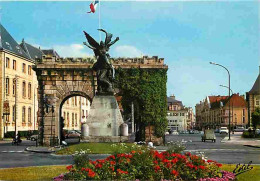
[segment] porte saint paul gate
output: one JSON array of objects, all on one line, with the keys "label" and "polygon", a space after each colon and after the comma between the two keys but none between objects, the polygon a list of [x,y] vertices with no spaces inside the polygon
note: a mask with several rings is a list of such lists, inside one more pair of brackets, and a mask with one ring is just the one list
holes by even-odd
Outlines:
[{"label": "porte saint paul gate", "polygon": [[[87,98],[91,102],[95,95],[97,84],[95,73],[92,69],[93,64],[96,60],[93,58],[61,58],[57,57],[43,56],[42,59],[37,60],[34,70],[36,71],[38,82],[38,111],[39,139],[39,143],[46,145],[50,145],[54,141],[59,144],[61,137],[61,112],[62,106],[67,99],[74,96],[81,96]],[[156,56],[150,57],[144,56],[141,58],[122,58],[112,59],[113,64],[116,69],[120,67],[124,69],[130,68],[159,69],[165,69],[169,68],[164,63],[164,59]]]}]

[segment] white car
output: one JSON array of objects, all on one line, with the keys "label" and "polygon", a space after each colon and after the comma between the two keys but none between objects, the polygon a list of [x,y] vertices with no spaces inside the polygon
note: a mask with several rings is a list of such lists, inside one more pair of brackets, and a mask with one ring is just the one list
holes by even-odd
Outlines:
[{"label": "white car", "polygon": [[224,134],[222,133],[227,134],[229,133],[229,131],[227,127],[221,127],[219,131],[220,134]]},{"label": "white car", "polygon": [[171,135],[172,134],[173,135],[179,135],[179,134],[176,130],[172,131]]}]

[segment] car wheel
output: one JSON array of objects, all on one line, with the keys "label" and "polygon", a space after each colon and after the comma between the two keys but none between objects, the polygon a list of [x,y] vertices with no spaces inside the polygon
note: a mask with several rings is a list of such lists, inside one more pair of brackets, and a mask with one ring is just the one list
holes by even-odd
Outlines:
[{"label": "car wheel", "polygon": [[31,141],[35,141],[35,138],[31,138]]}]

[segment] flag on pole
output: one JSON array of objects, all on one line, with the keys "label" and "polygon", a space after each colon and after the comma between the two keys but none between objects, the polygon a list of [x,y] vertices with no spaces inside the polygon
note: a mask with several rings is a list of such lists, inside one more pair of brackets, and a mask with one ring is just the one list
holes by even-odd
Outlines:
[{"label": "flag on pole", "polygon": [[97,5],[99,2],[99,0],[96,0],[90,4],[90,11],[87,13],[95,13]]}]

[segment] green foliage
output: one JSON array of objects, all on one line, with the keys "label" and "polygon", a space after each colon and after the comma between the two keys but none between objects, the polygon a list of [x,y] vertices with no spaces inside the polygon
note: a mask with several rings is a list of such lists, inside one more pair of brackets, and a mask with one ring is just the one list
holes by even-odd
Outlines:
[{"label": "green foliage", "polygon": [[[19,131],[20,138],[21,137],[26,137],[31,135],[35,135],[38,134],[38,130],[32,130],[34,131],[29,132],[31,131]],[[11,132],[6,132],[4,136],[6,138],[14,138],[15,134],[15,132],[13,131],[9,131]]]},{"label": "green foliage", "polygon": [[256,108],[256,109],[252,114],[252,123],[254,128],[258,128],[256,127],[260,126],[260,108]]},{"label": "green foliage", "polygon": [[140,130],[141,138],[140,140],[144,140],[144,127],[150,124],[155,126],[155,134],[159,137],[163,136],[167,125],[166,112],[167,114],[167,96],[166,92],[167,74],[167,69],[144,69],[138,68],[124,69],[118,68],[116,75],[116,83],[115,87],[119,89],[122,97],[122,105],[124,110],[124,114],[126,117],[130,115],[131,111],[131,103],[134,102],[134,114],[137,127]]}]

